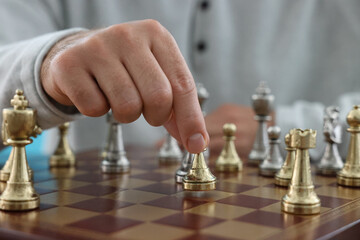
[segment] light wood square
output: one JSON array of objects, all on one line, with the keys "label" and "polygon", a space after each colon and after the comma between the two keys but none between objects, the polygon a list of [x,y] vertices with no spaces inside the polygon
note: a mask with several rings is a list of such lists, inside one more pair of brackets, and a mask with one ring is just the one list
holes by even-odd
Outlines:
[{"label": "light wood square", "polygon": [[204,204],[197,207],[192,208],[185,211],[187,212],[211,217],[215,217],[225,219],[233,219],[249,213],[255,211],[255,209],[248,208],[219,203],[215,202],[211,202],[211,203]]}]

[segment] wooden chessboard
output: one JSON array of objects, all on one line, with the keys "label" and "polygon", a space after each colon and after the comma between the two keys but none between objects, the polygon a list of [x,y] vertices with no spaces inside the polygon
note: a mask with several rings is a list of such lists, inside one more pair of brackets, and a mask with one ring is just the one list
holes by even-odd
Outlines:
[{"label": "wooden chessboard", "polygon": [[360,189],[337,186],[335,178],[314,176],[316,191],[322,202],[321,214],[314,216],[299,216],[282,213],[280,209],[280,200],[287,190],[276,186],[273,179],[258,176],[257,168],[245,166],[242,173],[220,175],[213,171],[218,178],[217,190],[207,192],[184,192],[182,186],[174,182],[174,173],[178,166],[159,166],[154,149],[128,147],[128,156],[132,164],[131,173],[122,175],[105,175],[100,173],[98,151],[93,151],[77,155],[78,165],[76,169],[48,169],[47,158],[30,159],[30,164],[34,171],[34,185],[41,198],[41,204],[38,210],[26,212],[0,212],[0,239],[157,239],[291,239],[313,239],[322,237],[326,239],[343,234],[348,234],[354,224],[359,230],[360,208]]}]

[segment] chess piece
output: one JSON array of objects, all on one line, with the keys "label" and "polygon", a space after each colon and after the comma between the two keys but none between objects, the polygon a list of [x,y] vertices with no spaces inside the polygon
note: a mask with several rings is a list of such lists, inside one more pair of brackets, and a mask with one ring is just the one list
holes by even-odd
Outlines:
[{"label": "chess piece", "polygon": [[68,121],[58,127],[59,133],[60,133],[60,137],[59,142],[57,148],[52,156],[50,157],[49,162],[50,167],[74,167],[75,165],[75,156],[69,145],[67,137],[67,136],[69,125]]},{"label": "chess piece", "polygon": [[324,175],[328,175],[330,176],[334,175],[343,168],[343,162],[341,158],[338,150],[338,146],[341,142],[341,138],[342,128],[339,122],[339,108],[334,106],[330,106],[325,109],[324,123],[323,132],[325,137],[326,145],[324,154],[316,168],[317,173]]},{"label": "chess piece", "polygon": [[174,138],[168,133],[167,133],[165,142],[164,143],[160,149],[158,157],[160,164],[176,164],[180,162],[182,158],[183,155],[181,150],[175,138]]},{"label": "chess piece", "polygon": [[[204,118],[206,114],[206,112],[204,109],[204,105],[205,101],[209,98],[209,93],[202,83],[198,83],[198,81],[196,84],[198,99]],[[208,160],[210,156],[210,150],[208,146],[207,148],[203,153],[206,161],[208,162]]]},{"label": "chess piece", "polygon": [[289,132],[285,137],[285,141],[287,153],[286,158],[283,165],[280,170],[276,173],[275,178],[275,184],[279,186],[288,187],[290,183],[292,177],[295,160],[295,157],[296,149],[290,146],[291,139],[291,135]]},{"label": "chess piece", "polygon": [[266,133],[266,122],[271,120],[270,114],[273,109],[274,96],[271,94],[271,90],[266,86],[265,82],[260,82],[259,86],[256,90],[256,94],[253,95],[252,98],[253,107],[256,115],[254,119],[258,121],[258,128],[253,146],[248,158],[248,164],[259,165],[266,158],[269,145],[268,141],[268,137]]},{"label": "chess piece", "polygon": [[225,144],[221,152],[219,157],[216,162],[215,167],[216,165],[216,170],[222,172],[237,172],[242,170],[242,162],[240,158],[237,153],[234,142],[235,138],[236,129],[236,125],[227,123],[228,124],[224,124],[223,129]]},{"label": "chess piece", "polygon": [[351,134],[349,146],[346,161],[344,166],[341,171],[337,175],[337,183],[340,185],[352,187],[360,187],[360,105],[356,105],[352,109],[347,116],[347,121],[350,127],[346,130]]},{"label": "chess piece", "polygon": [[207,165],[202,152],[201,153],[195,154],[192,165],[185,177],[183,179],[183,186],[185,190],[198,191],[214,190],[215,188],[216,182],[216,178],[210,171],[210,170]]},{"label": "chess piece", "polygon": [[112,115],[111,110],[110,110],[106,117],[108,129],[107,132],[107,136],[104,147],[103,148],[100,154],[100,158],[103,159],[107,158],[106,157],[106,155],[109,149],[110,142],[113,137],[112,135],[113,135],[111,120],[111,118],[110,116]]},{"label": "chess piece", "polygon": [[283,162],[284,162],[280,152],[280,141],[279,136],[280,138],[281,131],[280,127],[276,126],[273,126],[268,128],[269,148],[269,150],[266,159],[261,163],[259,167],[259,171],[260,175],[265,176],[272,177],[281,169]]},{"label": "chess piece", "polygon": [[188,172],[192,165],[192,163],[194,158],[194,154],[192,154],[186,151],[186,155],[185,153],[184,156],[182,160],[180,168],[176,171],[175,178],[176,182],[179,183],[183,183],[183,179],[184,177]]},{"label": "chess piece", "polygon": [[296,214],[302,214],[306,215],[319,213],[321,204],[320,200],[314,190],[314,186],[311,178],[311,174],[309,152],[308,153],[309,148],[316,148],[316,131],[309,129],[304,130],[298,129],[292,129],[291,134],[290,147],[296,148],[296,155],[294,168],[292,177],[287,194],[282,198],[281,207],[282,211],[289,213]]},{"label": "chess piece", "polygon": [[130,163],[126,155],[123,141],[122,130],[121,124],[115,120],[111,111],[109,111],[107,115],[109,123],[111,127],[109,143],[105,157],[101,163],[101,169],[103,173],[122,173],[129,172],[130,168]]},{"label": "chess piece", "polygon": [[34,189],[29,175],[26,155],[25,146],[33,142],[30,137],[35,137],[36,135],[41,133],[41,129],[36,125],[36,111],[28,107],[28,102],[23,94],[22,90],[16,90],[16,94],[11,101],[12,108],[7,108],[3,109],[3,113],[2,134],[3,140],[13,147],[13,162],[9,180],[8,179],[6,187],[0,198],[0,210],[19,211],[24,211],[34,209],[39,207],[39,196]]}]

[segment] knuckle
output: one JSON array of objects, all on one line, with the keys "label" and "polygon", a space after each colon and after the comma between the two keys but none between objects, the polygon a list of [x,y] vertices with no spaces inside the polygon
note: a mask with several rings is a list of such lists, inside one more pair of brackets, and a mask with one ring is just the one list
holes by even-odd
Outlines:
[{"label": "knuckle", "polygon": [[152,108],[159,109],[167,108],[167,107],[172,105],[172,95],[171,91],[162,88],[158,88],[149,95],[148,99],[148,103]]},{"label": "knuckle", "polygon": [[144,20],[144,22],[149,30],[155,33],[159,33],[162,34],[168,31],[163,27],[159,21],[152,19],[146,19],[148,20]]},{"label": "knuckle", "polygon": [[117,121],[124,123],[128,123],[132,122],[136,120],[140,117],[142,110],[142,102],[137,99],[131,99],[133,100],[128,100],[116,105],[112,106],[114,116]]},{"label": "knuckle", "polygon": [[99,34],[96,34],[86,39],[83,46],[87,52],[89,52],[95,55],[96,56],[101,56],[106,55],[108,51],[106,45],[106,43],[103,37],[99,36]]},{"label": "knuckle", "polygon": [[117,39],[121,39],[123,43],[125,43],[124,42],[129,44],[133,43],[134,39],[135,39],[135,35],[130,25],[126,23],[122,23],[124,24],[119,24],[111,26],[108,29],[109,33]]},{"label": "knuckle", "polygon": [[52,60],[49,67],[50,69],[50,71],[54,71],[55,74],[64,73],[68,72],[76,66],[77,59],[77,55],[75,52],[75,50],[70,48],[70,49],[65,50],[58,53]]},{"label": "knuckle", "polygon": [[195,91],[196,88],[194,82],[192,78],[189,74],[185,73],[176,73],[172,78],[174,79],[173,84],[173,89],[174,93],[182,95],[185,95],[194,91]]}]

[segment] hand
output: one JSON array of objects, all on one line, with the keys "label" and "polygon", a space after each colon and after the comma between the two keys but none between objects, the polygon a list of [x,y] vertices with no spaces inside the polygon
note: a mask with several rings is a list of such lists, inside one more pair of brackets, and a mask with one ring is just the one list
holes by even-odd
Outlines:
[{"label": "hand", "polygon": [[196,89],[193,78],[172,35],[155,20],[144,20],[115,25],[102,29],[82,32],[68,37],[58,42],[49,52],[43,62],[41,72],[41,82],[46,93],[57,102],[64,105],[74,105],[84,115],[95,117],[105,114],[111,107],[114,117],[120,122],[125,123],[134,122],[142,113],[149,124],[155,126],[164,125],[170,133],[192,153],[198,153],[206,147],[209,139],[197,97]]},{"label": "hand", "polygon": [[[252,108],[242,105],[226,104],[221,106],[214,111],[207,115],[205,118],[207,129],[211,139],[209,147],[212,155],[217,156],[219,155],[224,145],[223,132],[223,125],[226,123],[234,123],[237,127],[235,144],[238,152],[241,158],[247,158],[252,148],[255,139],[256,133],[258,126],[258,122],[254,120],[255,113]],[[269,125],[273,125],[273,119]]]}]

